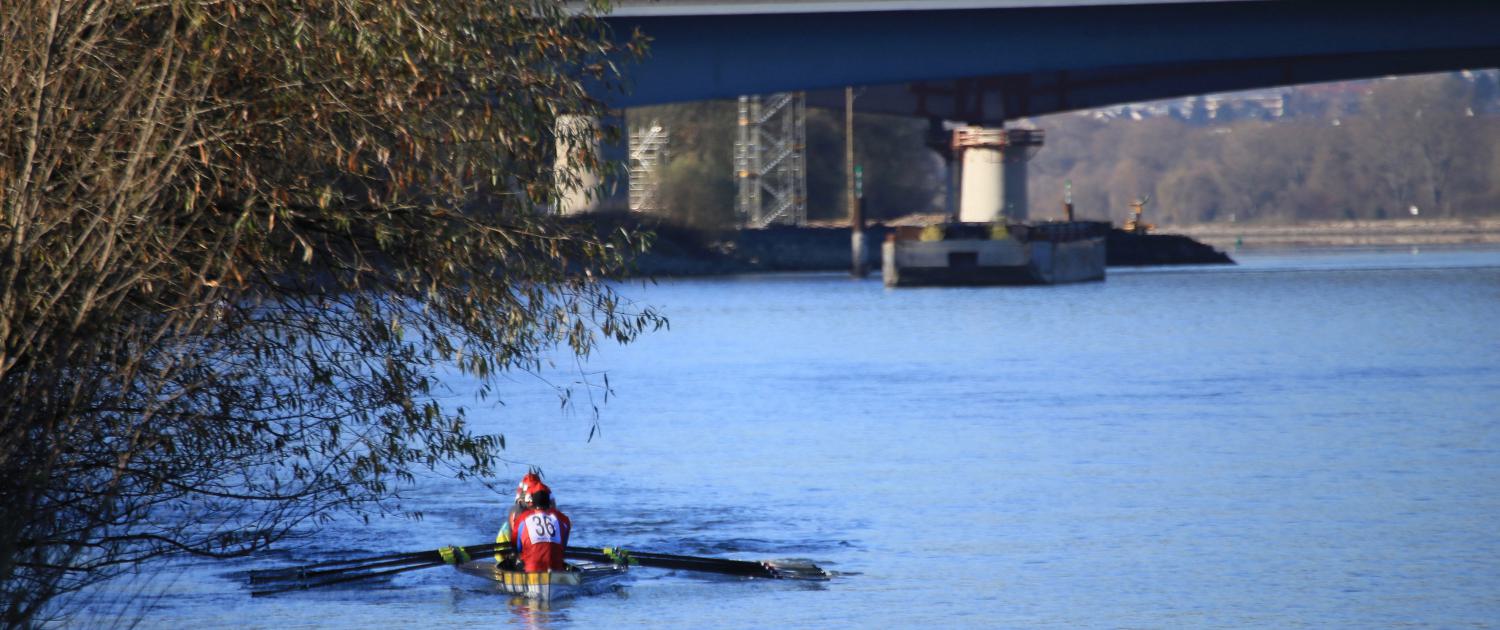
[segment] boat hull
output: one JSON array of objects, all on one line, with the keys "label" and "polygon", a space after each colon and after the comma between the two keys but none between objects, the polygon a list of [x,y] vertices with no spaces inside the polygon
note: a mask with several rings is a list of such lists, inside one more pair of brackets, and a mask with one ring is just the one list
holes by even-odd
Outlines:
[{"label": "boat hull", "polygon": [[1044,285],[1104,280],[1105,274],[1105,255],[1104,238],[1093,238],[1068,242],[962,239],[929,242],[909,241],[890,241],[883,245],[883,277],[885,285],[895,287],[945,286]]},{"label": "boat hull", "polygon": [[536,573],[502,570],[494,561],[486,559],[473,561],[456,566],[459,571],[489,581],[498,592],[520,596],[539,601],[551,601],[608,591],[626,575],[627,567],[606,563],[584,562],[570,563],[570,570]]},{"label": "boat hull", "polygon": [[949,223],[916,228],[901,227],[888,234],[882,249],[884,283],[890,287],[1025,285],[1045,285],[1104,280],[1105,275],[1107,222],[1068,221],[1025,224]]}]

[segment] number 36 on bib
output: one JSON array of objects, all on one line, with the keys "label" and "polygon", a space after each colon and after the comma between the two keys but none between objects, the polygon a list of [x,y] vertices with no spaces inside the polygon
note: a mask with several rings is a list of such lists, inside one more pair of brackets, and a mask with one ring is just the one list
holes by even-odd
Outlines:
[{"label": "number 36 on bib", "polygon": [[525,518],[525,525],[527,540],[530,544],[549,543],[563,544],[563,537],[562,526],[556,516],[551,514],[533,514]]}]

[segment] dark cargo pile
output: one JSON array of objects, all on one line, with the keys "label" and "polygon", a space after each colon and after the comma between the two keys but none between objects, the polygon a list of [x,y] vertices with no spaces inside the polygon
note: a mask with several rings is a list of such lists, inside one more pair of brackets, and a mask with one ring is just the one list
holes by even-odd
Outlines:
[{"label": "dark cargo pile", "polygon": [[1187,236],[1163,234],[1134,234],[1118,229],[1111,229],[1106,240],[1106,266],[1141,266],[1203,264],[1235,264],[1228,255]]}]

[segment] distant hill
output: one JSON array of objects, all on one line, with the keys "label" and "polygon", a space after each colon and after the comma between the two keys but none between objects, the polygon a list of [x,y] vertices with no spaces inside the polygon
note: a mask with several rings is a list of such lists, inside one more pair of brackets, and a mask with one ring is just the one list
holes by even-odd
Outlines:
[{"label": "distant hill", "polygon": [[1146,219],[1155,223],[1186,224],[1233,222],[1274,224],[1313,221],[1381,220],[1411,217],[1413,210],[1428,218],[1475,218],[1500,215],[1499,125],[1492,72],[1479,75],[1432,75],[1386,80],[1282,89],[1280,113],[1262,106],[1277,101],[1263,96],[1220,102],[1235,113],[1207,120],[1179,107],[1153,117],[1148,108],[1125,109],[1125,116],[1101,116],[1095,113],[1052,116],[1032,121],[1047,131],[1048,144],[1033,161],[1030,176],[1033,214],[1060,207],[1064,182],[1070,182],[1079,216],[1123,221],[1133,199],[1150,196]]}]

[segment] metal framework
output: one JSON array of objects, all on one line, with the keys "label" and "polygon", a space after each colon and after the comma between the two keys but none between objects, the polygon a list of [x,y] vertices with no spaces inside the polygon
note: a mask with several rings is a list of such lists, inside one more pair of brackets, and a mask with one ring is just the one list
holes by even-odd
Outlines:
[{"label": "metal framework", "polygon": [[737,189],[736,212],[743,226],[761,229],[772,224],[805,225],[807,219],[805,159],[806,137],[806,109],[804,92],[774,94],[767,96],[739,96],[738,136],[735,146],[735,164]]},{"label": "metal framework", "polygon": [[655,119],[648,127],[634,129],[629,133],[628,198],[629,209],[634,212],[655,212],[660,210],[660,180],[664,166],[670,158],[670,131]]}]

